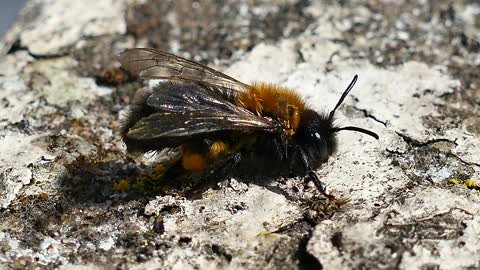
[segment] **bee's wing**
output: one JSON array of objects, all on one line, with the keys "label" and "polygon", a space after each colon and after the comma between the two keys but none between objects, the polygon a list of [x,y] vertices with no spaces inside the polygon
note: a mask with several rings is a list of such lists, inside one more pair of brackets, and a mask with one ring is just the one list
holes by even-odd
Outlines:
[{"label": "bee's wing", "polygon": [[201,64],[160,50],[149,48],[136,48],[132,49],[127,49],[119,53],[118,58],[123,67],[132,73],[146,79],[162,79],[187,81],[201,83],[215,86],[233,88],[231,89],[242,90],[248,88],[249,86],[227,75]]},{"label": "bee's wing", "polygon": [[174,140],[178,142],[192,137],[198,135],[204,135],[212,132],[223,131],[252,131],[279,132],[281,128],[276,120],[255,115],[250,111],[242,107],[236,105],[223,98],[219,92],[212,91],[199,85],[189,85],[174,87],[166,87],[153,92],[145,102],[149,107],[154,108],[156,112],[146,117],[141,119],[132,126],[125,136],[130,139],[139,140],[165,139],[165,141]]},{"label": "bee's wing", "polygon": [[251,131],[255,130],[272,131],[277,128],[274,124],[253,115],[248,115],[228,114],[223,112],[213,111],[200,111],[184,114],[163,112],[155,113],[137,122],[129,131],[126,136],[131,139],[140,140],[163,139],[175,139],[180,140],[183,138],[187,139],[197,135],[204,135],[212,132],[221,131]]}]

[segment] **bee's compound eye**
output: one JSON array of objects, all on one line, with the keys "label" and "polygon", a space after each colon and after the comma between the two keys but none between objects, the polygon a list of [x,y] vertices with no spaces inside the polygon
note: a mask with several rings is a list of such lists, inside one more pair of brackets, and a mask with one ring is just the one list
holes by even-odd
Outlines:
[{"label": "bee's compound eye", "polygon": [[315,132],[314,135],[317,139],[320,139],[321,137],[321,135],[317,132]]}]

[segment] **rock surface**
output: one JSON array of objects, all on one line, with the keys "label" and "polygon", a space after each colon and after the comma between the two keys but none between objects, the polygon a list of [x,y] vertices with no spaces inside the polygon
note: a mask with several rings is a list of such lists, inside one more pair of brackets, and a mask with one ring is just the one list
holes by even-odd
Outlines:
[{"label": "rock surface", "polygon": [[[474,183],[480,181],[480,95],[478,77],[480,66],[480,5],[475,1],[438,1],[415,3],[408,1],[322,1],[238,1],[205,5],[192,1],[120,1],[98,0],[65,5],[62,1],[32,0],[27,2],[16,23],[3,39],[0,48],[0,116],[0,267],[82,269],[124,268],[141,269],[321,269],[393,269],[480,269],[480,187]],[[194,188],[181,184],[151,192],[137,188],[144,176],[156,169],[151,157],[135,160],[127,155],[119,137],[119,125],[135,92],[149,86],[119,71],[114,55],[119,49],[146,46],[158,47],[208,64],[245,82],[257,80],[273,82],[298,90],[312,107],[320,111],[330,110],[355,74],[360,75],[357,85],[338,112],[338,122],[374,130],[381,136],[379,142],[357,133],[339,133],[340,149],[317,173],[335,195],[350,199],[346,205],[334,205],[318,195],[312,185],[298,178],[245,182],[229,179]]]}]

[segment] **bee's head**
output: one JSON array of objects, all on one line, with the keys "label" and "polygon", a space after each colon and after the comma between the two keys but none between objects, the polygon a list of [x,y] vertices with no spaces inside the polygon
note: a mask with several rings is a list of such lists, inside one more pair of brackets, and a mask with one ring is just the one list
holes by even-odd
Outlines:
[{"label": "bee's head", "polygon": [[328,159],[328,157],[336,151],[337,146],[337,142],[335,137],[335,133],[342,130],[349,130],[363,133],[371,136],[377,139],[379,138],[377,134],[371,131],[361,128],[352,126],[338,127],[334,126],[334,115],[336,110],[342,103],[345,98],[353,87],[357,80],[358,76],[356,74],[351,83],[344,92],[334,108],[328,115],[322,115],[312,110],[305,110],[302,116],[302,120],[301,127],[298,132],[297,142],[302,146],[308,157],[312,161],[317,162],[317,167]]},{"label": "bee's head", "polygon": [[326,115],[322,115],[312,110],[305,110],[302,116],[302,122],[297,134],[297,141],[304,150],[311,162],[318,162],[318,166],[326,161],[330,155],[336,151],[337,145],[336,139],[334,135],[331,131],[334,128],[333,123]]}]

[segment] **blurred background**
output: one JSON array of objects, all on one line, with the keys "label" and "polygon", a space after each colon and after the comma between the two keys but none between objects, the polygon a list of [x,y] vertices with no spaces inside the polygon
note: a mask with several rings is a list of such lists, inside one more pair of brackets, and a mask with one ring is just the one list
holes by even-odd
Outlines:
[{"label": "blurred background", "polygon": [[26,0],[3,0],[1,1],[0,2],[0,39],[4,35],[14,21],[16,16],[18,12],[24,4]]}]

